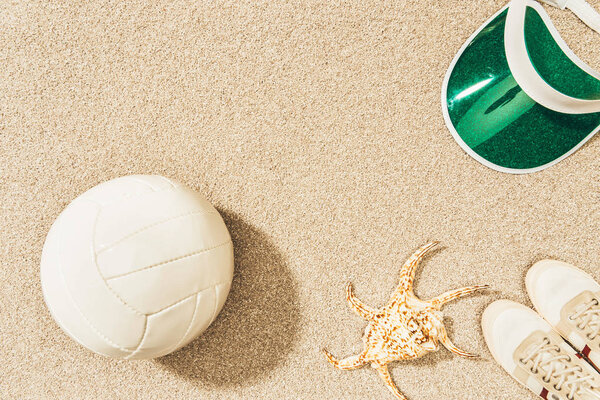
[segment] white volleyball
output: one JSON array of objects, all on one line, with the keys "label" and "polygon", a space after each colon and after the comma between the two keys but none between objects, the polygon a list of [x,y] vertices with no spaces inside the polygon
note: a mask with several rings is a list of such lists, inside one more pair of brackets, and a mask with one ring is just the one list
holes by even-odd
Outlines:
[{"label": "white volleyball", "polygon": [[189,343],[209,326],[222,308],[230,289],[233,272],[233,248],[229,233],[219,213],[204,197],[179,183],[160,176],[125,176],[106,182],[87,191],[68,205],[52,226],[44,244],[41,265],[41,279],[44,297],[52,315],[62,329],[76,341],[93,351],[111,357],[133,359],[145,359],[165,355]]}]

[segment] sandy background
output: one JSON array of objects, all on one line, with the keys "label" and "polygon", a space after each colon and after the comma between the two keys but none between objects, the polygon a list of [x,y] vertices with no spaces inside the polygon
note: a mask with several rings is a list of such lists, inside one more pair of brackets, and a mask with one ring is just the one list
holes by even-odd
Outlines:
[{"label": "sandy background", "polygon": [[[534,399],[493,362],[482,338],[479,320],[485,305],[502,296],[529,304],[524,291],[523,274],[535,260],[553,256],[578,265],[599,278],[600,139],[593,139],[573,156],[544,172],[515,177],[490,170],[465,155],[444,126],[439,100],[443,74],[461,45],[504,1],[232,1],[93,1],[85,2],[0,1],[0,399],[392,399],[376,373],[369,368],[346,373],[328,366],[319,350],[326,346],[340,358],[360,352],[364,323],[347,308],[343,285],[352,280],[359,297],[373,306],[384,304],[394,287],[400,265],[419,246],[434,238],[447,247],[427,259],[418,275],[417,294],[427,298],[456,287],[481,283],[491,284],[497,291],[459,301],[446,308],[451,335],[456,344],[483,357],[475,361],[458,358],[443,349],[415,362],[393,364],[392,375],[410,400],[469,399]],[[53,220],[72,198],[104,180],[132,173],[157,173],[179,180],[204,193],[222,212],[233,236],[237,261],[233,290],[222,314],[205,335],[177,353],[154,361],[115,361],[95,355],[68,339],[52,320],[42,300],[38,265],[44,238]],[[600,70],[600,36],[585,28],[572,14],[552,9],[551,15],[575,52]]]}]

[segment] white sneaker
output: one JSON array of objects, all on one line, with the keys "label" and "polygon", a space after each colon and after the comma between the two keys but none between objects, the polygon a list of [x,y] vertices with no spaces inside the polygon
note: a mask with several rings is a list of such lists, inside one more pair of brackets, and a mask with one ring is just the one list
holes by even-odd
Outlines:
[{"label": "white sneaker", "polygon": [[590,275],[571,265],[563,262],[551,260],[544,260],[533,265],[528,272],[526,279],[526,285],[529,296],[539,314],[549,322],[559,334],[567,340],[596,366],[600,366],[600,286]]},{"label": "white sneaker", "polygon": [[505,299],[493,303],[485,310],[482,320],[483,333],[487,344],[496,361],[511,375],[518,381],[544,399],[559,400],[600,400],[600,375],[586,362],[553,330],[551,326],[532,310],[520,304]]}]

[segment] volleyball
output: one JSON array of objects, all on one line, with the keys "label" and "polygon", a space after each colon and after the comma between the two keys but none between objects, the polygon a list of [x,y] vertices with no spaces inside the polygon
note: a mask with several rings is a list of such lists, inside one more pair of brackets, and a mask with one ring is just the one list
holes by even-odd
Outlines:
[{"label": "volleyball", "polygon": [[135,175],[119,178],[103,183],[89,190],[70,203],[52,225],[43,248],[41,264],[41,281],[45,301],[53,317],[61,328],[73,339],[94,352],[115,358],[144,359],[162,356],[184,346],[198,336],[214,321],[224,304],[230,289],[233,273],[233,247],[229,233],[219,213],[203,196],[179,183],[161,176]]}]

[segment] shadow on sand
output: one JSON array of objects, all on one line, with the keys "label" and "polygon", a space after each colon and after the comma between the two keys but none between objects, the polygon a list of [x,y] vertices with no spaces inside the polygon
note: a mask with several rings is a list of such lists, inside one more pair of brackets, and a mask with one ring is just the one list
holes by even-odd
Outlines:
[{"label": "shadow on sand", "polygon": [[235,258],[235,271],[231,290],[227,301],[220,315],[204,334],[184,348],[174,353],[157,359],[157,363],[185,378],[200,385],[226,387],[254,384],[279,365],[291,351],[297,339],[300,321],[297,286],[282,256],[264,233],[244,221],[235,214],[220,210],[232,236]]}]

